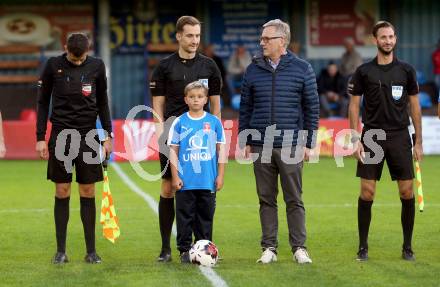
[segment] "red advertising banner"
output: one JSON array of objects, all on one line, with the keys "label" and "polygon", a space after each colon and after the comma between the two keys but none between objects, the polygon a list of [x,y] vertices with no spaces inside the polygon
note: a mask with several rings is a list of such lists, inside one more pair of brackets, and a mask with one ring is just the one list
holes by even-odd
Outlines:
[{"label": "red advertising banner", "polygon": [[345,156],[350,155],[352,151],[350,143],[350,130],[349,121],[345,119],[339,120],[320,120],[316,147],[314,150],[319,153],[320,156]]},{"label": "red advertising banner", "polygon": [[23,5],[19,6],[0,6],[0,45],[17,45],[21,44],[45,47],[45,51],[62,51],[68,35],[73,32],[81,32],[86,34],[91,38],[93,34],[94,21],[93,20],[93,5],[38,5]]},{"label": "red advertising banner", "polygon": [[140,120],[135,120],[128,122],[121,120],[113,120],[113,128],[115,137],[114,142],[114,160],[119,161],[127,161],[159,160],[158,143],[155,133],[154,121]]},{"label": "red advertising banner", "polygon": [[[3,123],[4,141],[5,139],[6,152],[5,159],[39,159],[35,149],[36,145],[36,125],[34,121],[4,121]],[[47,141],[50,134],[51,129],[51,125],[49,122],[46,137]]]},{"label": "red advertising banner", "polygon": [[[114,140],[114,147],[113,160],[120,161],[134,161],[155,160],[159,159],[158,144],[153,121],[147,120],[135,120],[133,121],[113,120]],[[6,121],[3,123],[5,143],[7,151],[5,159],[38,159],[35,149],[36,138],[35,133],[35,121]],[[347,120],[321,120],[318,132],[317,145],[315,149],[321,156],[332,156],[336,155],[341,156],[350,154],[348,147],[349,124]],[[230,159],[237,158],[238,120],[225,120],[223,124],[225,132],[227,147],[227,153]],[[46,138],[47,141],[51,127],[49,123]]]},{"label": "red advertising banner", "polygon": [[373,41],[371,34],[372,29],[378,18],[378,1],[372,0],[353,0],[337,1],[315,0],[310,0],[308,3],[308,22],[309,44],[315,46],[334,46],[343,44],[344,38],[350,37],[354,39],[356,45],[371,45]]},{"label": "red advertising banner", "polygon": [[[113,127],[115,136],[114,147],[114,160],[121,161],[129,160],[130,161],[157,160],[159,159],[159,147],[155,131],[155,127],[153,121],[141,120],[128,121],[120,120],[113,120]],[[238,120],[225,120],[223,123],[227,145],[227,149],[226,151],[230,158],[235,158],[235,154],[238,134]]]}]

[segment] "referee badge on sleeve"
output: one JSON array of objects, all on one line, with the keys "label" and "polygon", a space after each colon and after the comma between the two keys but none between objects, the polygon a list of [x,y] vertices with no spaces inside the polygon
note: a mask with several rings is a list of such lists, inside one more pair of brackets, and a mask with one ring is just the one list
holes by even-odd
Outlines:
[{"label": "referee badge on sleeve", "polygon": [[199,83],[200,82],[207,88],[209,88],[208,83],[208,79],[199,79]]},{"label": "referee badge on sleeve", "polygon": [[403,91],[403,86],[392,86],[392,95],[393,99],[397,101],[398,100],[402,97]]}]

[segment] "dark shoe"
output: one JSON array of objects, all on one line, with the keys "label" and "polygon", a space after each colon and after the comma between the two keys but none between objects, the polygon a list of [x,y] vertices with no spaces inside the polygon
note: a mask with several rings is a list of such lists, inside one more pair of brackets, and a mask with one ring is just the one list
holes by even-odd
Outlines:
[{"label": "dark shoe", "polygon": [[182,264],[189,264],[191,263],[189,253],[188,251],[184,251],[186,252],[182,252],[180,255],[180,260]]},{"label": "dark shoe", "polygon": [[86,255],[84,259],[86,263],[94,264],[98,264],[102,263],[102,260],[100,256],[95,252],[94,252]]},{"label": "dark shoe", "polygon": [[52,261],[53,264],[59,264],[68,263],[69,261],[67,256],[66,253],[61,252],[57,252],[53,258]]},{"label": "dark shoe", "polygon": [[413,252],[411,248],[412,247],[404,247],[402,250],[402,257],[404,260],[411,261],[415,261],[415,257]]},{"label": "dark shoe", "polygon": [[359,261],[367,261],[368,259],[368,249],[363,247],[361,247],[357,253],[357,257],[356,260]]},{"label": "dark shoe", "polygon": [[158,262],[171,262],[172,258],[171,257],[171,251],[169,250],[162,250],[160,254],[157,259]]}]

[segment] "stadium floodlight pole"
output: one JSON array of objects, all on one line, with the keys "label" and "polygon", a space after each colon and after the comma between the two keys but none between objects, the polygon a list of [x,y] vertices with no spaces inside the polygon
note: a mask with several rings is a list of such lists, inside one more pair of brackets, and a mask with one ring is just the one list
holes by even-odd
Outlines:
[{"label": "stadium floodlight pole", "polygon": [[[417,199],[419,207],[419,211],[422,212],[423,212],[424,206],[424,199],[423,194],[422,183],[421,170],[419,162],[417,159],[415,159],[416,175],[417,196]],[[413,144],[415,145],[416,138],[414,133],[412,136]]]}]

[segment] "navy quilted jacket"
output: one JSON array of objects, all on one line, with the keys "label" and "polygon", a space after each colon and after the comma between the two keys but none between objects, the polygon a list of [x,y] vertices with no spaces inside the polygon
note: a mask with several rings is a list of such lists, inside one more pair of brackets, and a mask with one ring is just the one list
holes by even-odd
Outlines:
[{"label": "navy quilted jacket", "polygon": [[[289,51],[282,57],[275,71],[266,60],[261,56],[254,58],[251,64],[247,67],[242,84],[239,123],[239,132],[248,129],[256,129],[262,136],[258,139],[247,136],[246,145],[263,145],[267,127],[276,124],[276,129],[281,131],[274,138],[273,147],[280,147],[301,144],[311,148],[315,143],[314,131],[318,130],[319,114],[319,100],[315,74],[310,64]],[[301,137],[298,141],[298,133],[301,129],[308,131],[307,137]],[[245,145],[244,140],[240,140],[241,145]]]}]

